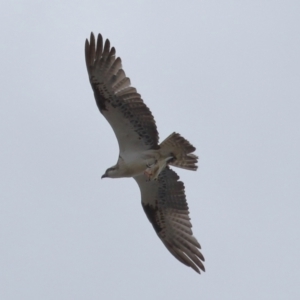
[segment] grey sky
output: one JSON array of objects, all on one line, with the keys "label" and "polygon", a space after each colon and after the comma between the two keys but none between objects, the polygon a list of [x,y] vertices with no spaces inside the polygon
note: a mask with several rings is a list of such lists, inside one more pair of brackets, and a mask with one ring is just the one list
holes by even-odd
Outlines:
[{"label": "grey sky", "polygon": [[[75,299],[244,299],[300,299],[300,216],[300,161],[300,1],[84,1],[1,1],[0,13],[0,87],[1,91],[0,110],[0,299]],[[162,139],[176,130],[196,146],[200,161],[197,173],[175,169],[185,184],[194,232],[202,247],[207,271],[200,276],[174,259],[159,240],[142,210],[138,186],[132,179],[100,180],[105,170],[116,162],[118,151],[116,139],[109,125],[98,112],[88,80],[84,59],[84,41],[92,31],[109,38],[123,62],[124,70],[153,113]]]}]

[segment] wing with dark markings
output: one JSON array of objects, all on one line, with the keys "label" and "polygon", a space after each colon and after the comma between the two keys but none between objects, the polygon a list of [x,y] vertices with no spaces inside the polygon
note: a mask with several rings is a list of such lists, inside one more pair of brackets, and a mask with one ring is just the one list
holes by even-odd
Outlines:
[{"label": "wing with dark markings", "polygon": [[110,124],[114,131],[119,144],[120,152],[124,154],[139,151],[158,148],[158,134],[154,118],[151,112],[141,98],[140,94],[137,93],[136,89],[130,86],[130,80],[125,74],[122,68],[121,59],[115,57],[115,49],[110,47],[110,43],[108,39],[105,42],[103,47],[103,39],[99,33],[96,44],[94,34],[91,32],[90,41],[86,40],[85,49],[86,64],[91,85],[93,89],[97,105],[100,111]]},{"label": "wing with dark markings", "polygon": [[192,268],[200,274],[200,270],[205,271],[203,263],[204,258],[199,249],[201,249],[200,245],[193,235],[191,222],[190,222],[188,206],[186,200],[184,188],[184,184],[180,181],[178,181],[179,177],[175,172],[167,166],[160,174],[157,181],[147,181],[144,175],[134,177],[140,188],[142,201],[142,205],[147,216],[157,234],[169,251],[182,263]]}]

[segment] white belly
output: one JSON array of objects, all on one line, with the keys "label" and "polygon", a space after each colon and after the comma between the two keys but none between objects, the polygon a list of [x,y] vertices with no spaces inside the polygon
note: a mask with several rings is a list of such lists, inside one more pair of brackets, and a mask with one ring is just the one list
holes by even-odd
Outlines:
[{"label": "white belly", "polygon": [[139,154],[140,155],[124,155],[120,157],[118,163],[123,174],[123,177],[133,177],[141,174],[144,173],[147,168],[147,166],[152,165],[156,162],[159,156],[157,152],[155,154],[153,150],[149,150]]}]

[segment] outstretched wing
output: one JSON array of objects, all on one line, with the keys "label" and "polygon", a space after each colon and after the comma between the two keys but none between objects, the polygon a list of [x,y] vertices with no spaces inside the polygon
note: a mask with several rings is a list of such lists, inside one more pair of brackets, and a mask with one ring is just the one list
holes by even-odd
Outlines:
[{"label": "outstretched wing", "polygon": [[144,103],[136,89],[130,86],[130,79],[126,77],[125,73],[122,68],[121,59],[115,57],[115,48],[110,46],[108,38],[103,46],[103,39],[99,33],[96,44],[94,34],[91,32],[90,41],[86,40],[85,47],[85,53],[87,70],[98,108],[110,124],[114,131],[118,141],[120,152],[124,154],[139,151],[158,148],[158,134],[155,121],[150,110]]},{"label": "outstretched wing", "polygon": [[169,251],[182,263],[192,268],[200,274],[200,270],[205,271],[203,263],[204,258],[199,249],[201,249],[200,245],[193,235],[191,228],[192,227],[189,216],[188,206],[186,200],[184,189],[184,184],[179,180],[179,176],[167,166],[160,174],[157,181],[146,181],[144,174],[134,177],[140,188],[142,201],[142,205],[147,216],[157,234]]}]

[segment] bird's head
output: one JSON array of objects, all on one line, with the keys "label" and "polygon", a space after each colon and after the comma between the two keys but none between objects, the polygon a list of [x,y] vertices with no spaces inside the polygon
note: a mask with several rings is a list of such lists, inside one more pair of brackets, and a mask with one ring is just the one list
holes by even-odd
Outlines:
[{"label": "bird's head", "polygon": [[114,166],[109,168],[108,168],[102,176],[101,179],[104,178],[118,178],[119,176],[119,169],[117,165]]}]

